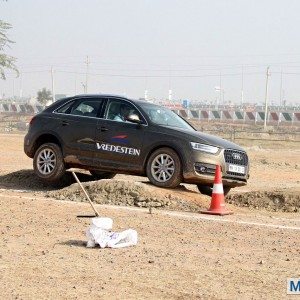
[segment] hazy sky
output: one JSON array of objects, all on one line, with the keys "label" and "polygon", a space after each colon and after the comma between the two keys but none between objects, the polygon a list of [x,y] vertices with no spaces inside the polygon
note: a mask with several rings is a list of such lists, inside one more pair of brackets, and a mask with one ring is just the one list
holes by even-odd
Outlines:
[{"label": "hazy sky", "polygon": [[283,97],[289,102],[300,103],[300,0],[293,0],[154,0],[68,0],[8,0],[8,2],[0,1],[0,18],[12,24],[13,28],[8,35],[16,42],[7,52],[18,58],[17,64],[22,76],[16,79],[9,73],[6,81],[0,81],[0,94],[11,95],[19,95],[21,86],[24,96],[36,94],[37,90],[43,87],[51,88],[51,65],[55,71],[55,92],[66,94],[82,93],[85,80],[85,59],[88,54],[90,59],[88,92],[125,94],[135,98],[143,97],[146,88],[149,97],[168,98],[168,90],[172,89],[174,99],[194,99],[214,101],[218,95],[214,87],[220,86],[220,75],[226,101],[240,102],[242,85],[242,73],[244,73],[244,102],[264,101],[266,68],[270,64],[270,100],[278,103],[280,96],[281,70],[283,74],[282,79]]}]

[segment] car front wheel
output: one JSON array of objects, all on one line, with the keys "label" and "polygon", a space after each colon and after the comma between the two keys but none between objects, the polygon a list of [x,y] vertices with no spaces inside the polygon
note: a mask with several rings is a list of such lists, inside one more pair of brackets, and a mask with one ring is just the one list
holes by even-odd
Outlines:
[{"label": "car front wheel", "polygon": [[48,143],[41,145],[35,153],[33,163],[34,171],[37,176],[41,179],[46,182],[53,183],[58,181],[65,173],[65,167],[62,153],[60,148],[57,144],[51,143]]},{"label": "car front wheel", "polygon": [[177,153],[173,150],[169,148],[162,148],[153,152],[149,158],[147,164],[146,170],[147,176],[152,184],[161,187],[172,188],[176,187],[181,183],[182,179],[182,168],[180,159]]}]

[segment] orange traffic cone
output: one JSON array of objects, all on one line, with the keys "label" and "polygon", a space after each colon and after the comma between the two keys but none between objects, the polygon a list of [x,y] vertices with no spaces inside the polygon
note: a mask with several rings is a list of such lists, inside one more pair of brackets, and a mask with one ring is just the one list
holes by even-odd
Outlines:
[{"label": "orange traffic cone", "polygon": [[221,169],[220,165],[217,165],[215,173],[215,177],[214,182],[212,194],[211,204],[209,209],[205,211],[201,211],[201,213],[217,215],[224,215],[233,214],[233,212],[226,209],[225,207],[224,194],[222,180],[222,176]]}]

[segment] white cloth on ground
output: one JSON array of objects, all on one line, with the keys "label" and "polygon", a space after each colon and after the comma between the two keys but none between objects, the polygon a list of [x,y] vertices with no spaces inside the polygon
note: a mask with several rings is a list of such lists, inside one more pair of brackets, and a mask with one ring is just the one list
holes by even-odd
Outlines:
[{"label": "white cloth on ground", "polygon": [[110,231],[112,228],[113,221],[109,218],[104,218],[98,217],[92,219],[92,224],[88,229],[86,233],[88,240],[87,247],[95,247],[97,243],[102,248],[108,247],[109,248],[121,248],[135,245],[137,244],[138,236],[136,230],[130,229],[120,232],[114,232]]}]

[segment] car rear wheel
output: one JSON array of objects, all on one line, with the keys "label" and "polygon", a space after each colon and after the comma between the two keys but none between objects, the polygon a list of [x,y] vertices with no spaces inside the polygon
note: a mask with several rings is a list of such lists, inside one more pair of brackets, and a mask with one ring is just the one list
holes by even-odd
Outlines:
[{"label": "car rear wheel", "polygon": [[148,160],[146,170],[147,175],[151,183],[157,186],[161,187],[172,188],[177,187],[181,183],[182,179],[182,169],[181,162],[179,157],[175,151],[169,148],[161,148],[152,153]]},{"label": "car rear wheel", "polygon": [[42,145],[41,145],[35,153],[33,163],[34,171],[37,176],[44,181],[50,183],[57,182],[65,173],[65,167],[62,153],[60,148],[57,144],[51,143],[47,143]]},{"label": "car rear wheel", "polygon": [[100,171],[91,170],[89,171],[93,177],[97,180],[106,179],[111,179],[115,177],[117,173],[107,172]]},{"label": "car rear wheel", "polygon": [[[213,186],[211,185],[203,185],[197,184],[198,189],[200,193],[208,196],[212,196],[212,194]],[[224,186],[223,185],[224,195],[225,196],[230,192],[231,188],[232,187]]]}]

